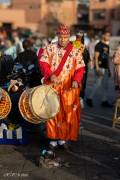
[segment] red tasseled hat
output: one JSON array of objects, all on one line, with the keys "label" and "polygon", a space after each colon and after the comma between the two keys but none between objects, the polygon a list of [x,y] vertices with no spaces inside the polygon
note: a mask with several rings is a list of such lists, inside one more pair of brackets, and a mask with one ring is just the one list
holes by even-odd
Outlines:
[{"label": "red tasseled hat", "polygon": [[67,25],[63,24],[61,24],[58,29],[57,34],[60,35],[69,35],[70,33],[70,29]]}]

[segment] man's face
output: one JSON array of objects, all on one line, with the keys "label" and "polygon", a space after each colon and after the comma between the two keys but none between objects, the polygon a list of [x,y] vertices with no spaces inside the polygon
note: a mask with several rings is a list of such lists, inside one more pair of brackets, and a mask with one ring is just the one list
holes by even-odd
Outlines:
[{"label": "man's face", "polygon": [[108,31],[106,34],[105,32],[104,38],[106,42],[109,42],[110,38],[110,33]]},{"label": "man's face", "polygon": [[59,35],[58,37],[58,41],[59,45],[65,48],[67,45],[68,44],[70,35]]}]

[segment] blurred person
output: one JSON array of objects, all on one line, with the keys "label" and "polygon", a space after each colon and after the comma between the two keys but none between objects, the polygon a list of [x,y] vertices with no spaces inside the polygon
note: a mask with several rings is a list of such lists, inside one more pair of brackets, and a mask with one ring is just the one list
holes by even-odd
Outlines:
[{"label": "blurred person", "polygon": [[95,37],[91,37],[91,40],[88,46],[88,48],[90,56],[90,61],[91,59],[90,64],[90,68],[93,69],[95,65],[95,47],[97,42],[96,41]]},{"label": "blurred person", "polygon": [[32,45],[31,49],[35,52],[37,53],[39,49],[42,45],[42,41],[41,41],[40,37],[38,37],[34,35],[33,35],[29,37],[29,41],[30,41]]},{"label": "blurred person", "polygon": [[6,50],[3,52],[7,55],[10,55],[13,59],[14,60],[17,56],[17,50],[15,44],[14,46],[14,41],[9,39],[7,39],[5,40],[5,44]]},{"label": "blurred person", "polygon": [[6,38],[7,38],[7,33],[4,29],[0,28],[0,39],[3,40]]},{"label": "blurred person", "polygon": [[88,49],[87,49],[85,44],[84,43],[84,34],[83,32],[79,32],[76,36],[76,39],[73,43],[74,47],[78,48],[82,52],[82,56],[85,64],[85,71],[83,80],[81,85],[82,85],[81,89],[80,96],[82,99],[83,100],[85,96],[85,92],[87,79],[88,71],[88,65],[90,61],[90,57]]},{"label": "blurred person", "polygon": [[17,54],[24,51],[22,44],[22,40],[20,39],[19,34],[17,30],[13,30],[12,33],[12,37],[15,43],[14,45],[16,46]]},{"label": "blurred person", "polygon": [[70,141],[76,141],[78,138],[79,129],[80,121],[80,104],[79,97],[80,89],[80,85],[82,81],[84,73],[84,69],[85,65],[82,57],[82,53],[80,49],[74,48],[72,43],[69,42],[70,33],[70,29],[65,25],[60,25],[58,31],[58,42],[56,43],[52,43],[45,47],[43,51],[43,53],[40,60],[40,67],[42,72],[44,76],[44,83],[47,84],[54,84],[54,88],[55,88],[60,98],[60,111],[55,117],[55,118],[49,120],[46,125],[47,127],[47,136],[50,140],[50,147],[53,149],[57,147],[57,146],[62,147],[68,150],[69,148],[67,142]]},{"label": "blurred person", "polygon": [[114,70],[114,74],[115,86],[115,90],[118,91],[118,95],[120,96],[120,46],[119,46],[116,51],[113,57]]},{"label": "blurred person", "polygon": [[88,48],[90,42],[90,38],[89,38],[87,33],[84,33],[84,43],[87,48]]},{"label": "blurred person", "polygon": [[30,44],[31,44],[31,48],[34,52],[35,49],[35,53],[36,51],[36,47],[34,50],[34,47],[33,47],[35,44],[36,39],[32,36],[28,37],[30,38],[26,38],[28,39]]},{"label": "blurred person", "polygon": [[12,72],[13,67],[14,63],[14,62],[11,56],[9,55],[4,54],[4,53],[3,51],[0,55],[0,86],[6,86],[9,81],[8,78],[8,74],[9,76]]},{"label": "blurred person", "polygon": [[0,41],[0,53],[3,53],[4,52],[6,48],[5,43],[1,38]]},{"label": "blurred person", "polygon": [[[47,39],[48,38],[44,38],[43,40],[42,38],[42,43],[40,48],[38,49],[37,54],[39,66],[40,69],[40,59],[43,53],[44,49],[49,43]],[[42,75],[41,74],[42,79],[42,83],[43,83],[43,79],[44,79]],[[58,42],[58,38],[57,41],[56,42]],[[53,43],[54,43],[54,42],[50,42]]]},{"label": "blurred person", "polygon": [[49,43],[47,39],[48,38],[44,38],[43,40],[42,38],[42,46],[43,48],[47,46]]},{"label": "blurred person", "polygon": [[4,52],[5,48],[6,48],[5,45],[5,40],[7,37],[7,36],[6,32],[1,29],[0,30],[0,52]]},{"label": "blurred person", "polygon": [[102,96],[103,96],[101,104],[102,107],[112,107],[112,106],[108,101],[108,96],[107,98],[108,92],[108,86],[110,74],[109,59],[109,47],[108,42],[110,37],[110,33],[108,32],[104,32],[102,35],[100,42],[96,44],[95,49],[95,78],[95,83],[91,92],[86,100],[87,105],[91,107],[93,107],[93,101],[92,103],[93,98],[95,95],[97,91],[101,86],[102,89]]},{"label": "blurred person", "polygon": [[29,82],[28,82],[30,86],[31,87],[32,87],[36,86],[40,84],[40,73],[38,63],[38,59],[36,53],[32,50],[31,49],[31,41],[30,43],[29,39],[25,39],[27,40],[24,40],[22,46],[23,44],[24,51],[18,54],[17,58],[15,59],[15,63],[20,63],[23,67],[24,68],[28,71],[28,67],[29,69],[30,65],[32,69],[31,70],[32,73],[31,74],[29,77]]}]

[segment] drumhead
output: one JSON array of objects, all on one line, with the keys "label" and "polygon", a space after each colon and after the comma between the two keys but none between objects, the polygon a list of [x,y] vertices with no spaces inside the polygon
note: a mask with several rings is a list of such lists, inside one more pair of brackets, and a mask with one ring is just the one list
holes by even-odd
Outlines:
[{"label": "drumhead", "polygon": [[36,115],[40,118],[43,119],[49,119],[55,117],[55,116],[59,111],[60,107],[59,98],[56,91],[49,85],[42,85],[40,86],[39,86],[33,89],[32,94],[31,92],[31,97],[30,99],[31,105],[30,107],[33,112]]}]

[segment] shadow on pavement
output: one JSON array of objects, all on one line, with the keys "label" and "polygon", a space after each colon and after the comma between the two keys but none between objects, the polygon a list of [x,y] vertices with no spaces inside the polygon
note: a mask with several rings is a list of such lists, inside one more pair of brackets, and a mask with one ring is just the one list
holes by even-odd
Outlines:
[{"label": "shadow on pavement", "polygon": [[120,164],[120,147],[115,147],[113,143],[108,143],[95,137],[90,137],[86,134],[81,132],[81,133],[79,137],[79,141],[75,143],[72,143],[72,151],[66,152],[62,150],[56,150],[56,155],[63,159],[65,162],[69,162],[70,163],[70,167],[66,167],[47,169],[39,167],[36,166],[36,160],[39,156],[40,153],[40,149],[47,146],[48,142],[46,139],[40,138],[40,137],[39,133],[33,134],[30,135],[30,141],[28,145],[24,146],[18,146],[14,147],[14,151],[16,151],[20,153],[23,157],[24,161],[21,171],[24,171],[29,172],[30,178],[35,177],[39,179],[40,176],[41,180],[43,178],[47,180],[55,179],[68,180],[66,179],[83,180],[120,180],[120,174],[119,170]]}]

